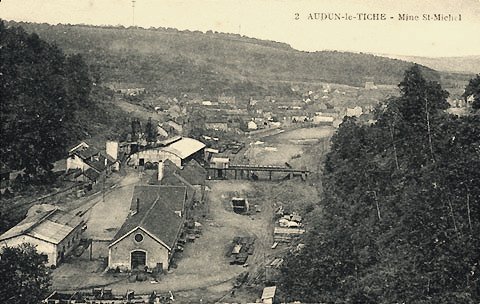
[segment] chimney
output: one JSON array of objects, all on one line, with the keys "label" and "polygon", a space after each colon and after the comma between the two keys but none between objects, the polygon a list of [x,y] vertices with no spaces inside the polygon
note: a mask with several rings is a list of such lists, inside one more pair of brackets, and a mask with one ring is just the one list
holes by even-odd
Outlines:
[{"label": "chimney", "polygon": [[140,201],[138,197],[136,200],[136,213],[140,212],[139,211],[140,206],[138,205],[140,205]]},{"label": "chimney", "polygon": [[157,178],[160,183],[163,178],[164,174],[164,164],[162,160],[160,160],[158,164],[158,176]]},{"label": "chimney", "polygon": [[115,160],[119,159],[118,158],[119,143],[116,141],[107,141],[106,144],[106,153]]}]

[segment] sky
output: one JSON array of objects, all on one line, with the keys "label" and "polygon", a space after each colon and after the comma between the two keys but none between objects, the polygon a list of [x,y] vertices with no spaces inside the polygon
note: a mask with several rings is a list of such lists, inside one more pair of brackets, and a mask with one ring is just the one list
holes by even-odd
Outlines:
[{"label": "sky", "polygon": [[[136,0],[134,11],[131,0],[0,0],[0,18],[8,20],[51,23],[105,25],[116,25],[150,27],[167,27],[187,30],[213,31],[239,34],[260,39],[264,39],[287,43],[296,49],[306,51],[334,50],[397,55],[434,57],[453,56],[480,55],[480,0],[404,0],[400,1],[382,0],[208,0]],[[358,20],[361,13],[376,14],[385,14],[387,20]],[[358,19],[323,20],[315,19],[315,12],[317,17],[335,13],[344,18],[355,17]],[[423,20],[424,14],[433,19],[433,14],[443,14],[445,21]],[[399,14],[407,14],[413,19],[416,15],[419,20],[403,21],[399,19]],[[451,20],[450,15],[458,19],[461,15],[461,20]],[[314,19],[307,19],[311,15]]]}]

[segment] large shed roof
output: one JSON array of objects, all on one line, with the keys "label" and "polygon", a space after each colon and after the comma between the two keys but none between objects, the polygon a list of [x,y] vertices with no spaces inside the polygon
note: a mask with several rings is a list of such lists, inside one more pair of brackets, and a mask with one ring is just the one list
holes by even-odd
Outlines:
[{"label": "large shed roof", "polygon": [[176,141],[164,148],[161,149],[165,151],[177,155],[180,159],[185,159],[199,151],[204,148],[205,148],[205,144],[197,140],[191,138],[187,138],[185,137],[181,139],[177,141]]},{"label": "large shed roof", "polygon": [[39,211],[37,212],[29,212],[29,216],[6,232],[0,236],[0,241],[7,240],[22,235],[26,235],[54,244],[58,244],[62,241],[77,227],[84,221],[79,217],[56,208],[52,206],[53,208],[36,209]]},{"label": "large shed roof", "polygon": [[[114,238],[110,246],[112,246],[134,231],[139,228],[150,234],[153,238],[167,246],[170,251],[172,249],[183,222],[183,216],[186,192],[186,186],[168,186],[146,185],[135,186],[131,202],[131,213]],[[137,198],[138,200],[138,210],[137,207]],[[182,214],[177,213],[179,210]]]}]

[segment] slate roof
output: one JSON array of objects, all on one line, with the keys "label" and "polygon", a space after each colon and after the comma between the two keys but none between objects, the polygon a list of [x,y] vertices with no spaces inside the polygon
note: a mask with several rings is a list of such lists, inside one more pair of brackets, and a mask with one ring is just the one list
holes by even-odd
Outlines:
[{"label": "slate roof", "polygon": [[191,184],[194,185],[205,185],[205,182],[207,177],[207,173],[205,169],[198,162],[194,160],[191,160],[180,170],[177,173]]},{"label": "slate roof", "polygon": [[37,212],[29,212],[29,216],[0,236],[0,241],[4,241],[22,235],[26,235],[54,244],[58,244],[63,240],[77,227],[83,222],[82,218],[49,205],[51,207],[45,208],[40,208],[36,205],[30,209],[36,208]]},{"label": "slate roof", "polygon": [[86,148],[74,150],[72,153],[77,155],[84,160],[90,158],[95,155],[99,154],[99,151],[96,149],[92,147],[88,147]]},{"label": "slate roof", "polygon": [[104,171],[109,166],[116,162],[112,157],[111,157],[101,152],[97,149],[89,146],[85,147],[86,143],[82,142],[69,151],[69,154],[73,154],[79,157],[88,165],[97,171],[100,172]]},{"label": "slate roof", "polygon": [[100,175],[100,174],[91,168],[90,168],[83,172],[83,173],[86,177],[92,181],[96,181]]},{"label": "slate roof", "polygon": [[82,175],[82,170],[78,168],[73,168],[75,169],[68,169],[65,174],[66,177],[71,177],[75,178],[81,175]]},{"label": "slate roof", "polygon": [[172,172],[174,173],[169,174],[163,178],[161,182],[157,182],[157,183],[161,183],[161,185],[170,186],[186,186],[187,196],[187,200],[193,197],[194,194],[196,190],[190,183],[177,174],[178,173]]},{"label": "slate roof", "polygon": [[163,176],[161,181],[158,181],[158,177],[157,174],[153,174],[150,184],[157,184],[175,186],[187,186],[187,199],[191,198],[196,190],[192,184],[177,173],[182,170],[178,167],[171,161],[168,159],[163,162]]},{"label": "slate roof", "polygon": [[[109,246],[112,246],[137,228],[141,228],[150,234],[154,238],[168,246],[169,251],[173,248],[176,240],[184,221],[184,210],[186,191],[186,186],[170,186],[148,185],[135,186],[131,202],[131,210],[130,214],[114,238]],[[174,211],[182,211],[182,217],[181,217]],[[139,200],[139,209],[136,213],[137,207],[137,197]]]},{"label": "slate roof", "polygon": [[207,173],[205,169],[195,160],[191,160],[182,168],[180,168],[174,164],[171,160],[168,159],[163,162],[163,173],[164,179],[169,176],[174,175],[172,174],[178,175],[181,179],[186,181],[190,185],[204,185],[207,177]]}]

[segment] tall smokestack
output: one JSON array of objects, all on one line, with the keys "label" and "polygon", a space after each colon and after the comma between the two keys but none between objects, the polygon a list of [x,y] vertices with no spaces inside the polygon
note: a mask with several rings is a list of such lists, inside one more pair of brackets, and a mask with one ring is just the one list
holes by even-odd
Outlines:
[{"label": "tall smokestack", "polygon": [[160,160],[158,164],[158,174],[157,178],[159,182],[161,182],[163,178],[164,174],[164,164],[162,160]]},{"label": "tall smokestack", "polygon": [[140,206],[138,205],[140,205],[140,201],[138,197],[136,200],[136,211],[138,214]]}]

